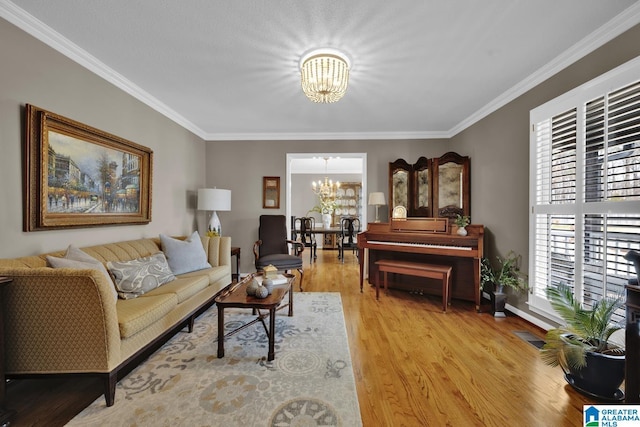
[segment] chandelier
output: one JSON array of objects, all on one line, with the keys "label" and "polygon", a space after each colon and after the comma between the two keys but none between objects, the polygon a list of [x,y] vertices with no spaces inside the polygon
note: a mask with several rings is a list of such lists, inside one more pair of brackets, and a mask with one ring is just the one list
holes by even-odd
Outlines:
[{"label": "chandelier", "polygon": [[347,89],[349,77],[350,61],[343,53],[333,49],[319,49],[310,52],[303,56],[300,62],[302,88],[306,96],[311,100],[318,103],[332,103],[337,101],[342,98]]},{"label": "chandelier", "polygon": [[[337,191],[340,186],[340,182],[338,181],[334,184],[332,180],[329,180],[327,176],[325,176],[324,181],[320,180],[312,182],[312,187],[313,191],[320,199],[322,203],[329,203],[334,201],[336,196]],[[325,173],[327,175],[328,157],[324,157],[325,165]]]}]

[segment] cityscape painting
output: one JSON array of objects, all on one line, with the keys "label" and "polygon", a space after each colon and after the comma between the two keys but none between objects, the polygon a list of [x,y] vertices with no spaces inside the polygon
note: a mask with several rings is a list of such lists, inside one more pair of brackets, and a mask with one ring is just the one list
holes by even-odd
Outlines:
[{"label": "cityscape painting", "polygon": [[25,231],[59,228],[82,227],[118,224],[141,224],[150,222],[150,200],[152,152],[147,148],[44,110],[28,105],[27,110],[26,172],[25,207]]}]

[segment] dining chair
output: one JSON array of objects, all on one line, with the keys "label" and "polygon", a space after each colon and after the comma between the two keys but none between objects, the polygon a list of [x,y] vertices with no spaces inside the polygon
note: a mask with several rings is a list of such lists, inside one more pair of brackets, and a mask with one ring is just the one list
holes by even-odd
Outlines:
[{"label": "dining chair", "polygon": [[339,252],[338,257],[344,263],[344,252],[345,248],[352,250],[352,254],[357,248],[357,235],[361,230],[360,219],[357,217],[348,216],[350,217],[342,217],[340,220],[340,233],[338,243],[338,248]]}]

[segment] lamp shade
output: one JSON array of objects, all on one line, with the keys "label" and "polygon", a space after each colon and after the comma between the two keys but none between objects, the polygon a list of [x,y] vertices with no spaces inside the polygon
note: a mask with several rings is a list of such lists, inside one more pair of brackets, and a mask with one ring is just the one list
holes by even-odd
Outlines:
[{"label": "lamp shade", "polygon": [[378,206],[382,205],[386,205],[386,203],[385,196],[383,192],[373,192],[369,194],[369,198],[368,205],[374,205]]},{"label": "lamp shade", "polygon": [[213,188],[215,189],[208,189],[198,189],[198,197],[197,208],[198,210],[213,211],[231,211],[231,190],[221,189]]}]

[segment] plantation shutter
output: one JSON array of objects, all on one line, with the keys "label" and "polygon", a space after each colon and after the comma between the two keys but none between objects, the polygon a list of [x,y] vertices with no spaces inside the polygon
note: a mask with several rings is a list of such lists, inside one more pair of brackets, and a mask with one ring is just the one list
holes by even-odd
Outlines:
[{"label": "plantation shutter", "polygon": [[[532,111],[531,166],[531,206],[530,283],[533,291],[528,301],[532,309],[552,319],[558,320],[546,299],[546,288],[563,283],[572,287],[578,300],[588,306],[605,295],[611,296],[622,293],[629,277],[635,277],[635,269],[623,258],[628,250],[640,250],[640,80],[636,79],[640,72],[640,61],[632,61],[631,66],[598,84],[591,83],[558,98]],[[613,90],[604,90],[613,86],[612,79],[623,83]],[[625,315],[621,309],[617,314],[619,320]]]}]

